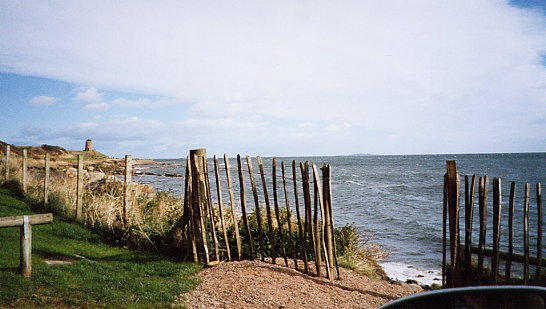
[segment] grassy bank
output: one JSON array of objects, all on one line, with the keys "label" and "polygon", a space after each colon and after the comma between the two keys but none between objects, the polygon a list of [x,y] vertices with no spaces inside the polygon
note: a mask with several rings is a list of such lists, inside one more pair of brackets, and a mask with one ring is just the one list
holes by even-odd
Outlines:
[{"label": "grassy bank", "polygon": [[[32,278],[21,278],[17,271],[19,260],[19,228],[0,228],[0,307],[61,307],[156,308],[165,308],[170,307],[176,296],[193,288],[198,282],[192,275],[201,268],[197,264],[175,262],[161,255],[139,252],[110,245],[103,237],[81,226],[65,221],[56,215],[52,224],[32,226],[32,263],[33,271]],[[0,217],[20,215],[33,213],[26,202],[16,196],[6,188],[0,188]],[[48,265],[47,260],[69,260],[73,263]]]}]

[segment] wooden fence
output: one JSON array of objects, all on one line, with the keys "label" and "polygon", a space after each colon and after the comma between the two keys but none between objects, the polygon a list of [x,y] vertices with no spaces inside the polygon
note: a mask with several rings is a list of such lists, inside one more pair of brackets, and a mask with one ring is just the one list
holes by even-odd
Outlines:
[{"label": "wooden fence", "polygon": [[[239,203],[235,203],[235,194],[229,159],[224,154],[223,163],[225,181],[222,180],[221,166],[216,155],[213,159],[215,195],[211,189],[211,184],[205,149],[191,150],[187,160],[184,205],[184,215],[180,224],[189,245],[194,260],[208,263],[212,260],[235,260],[260,258],[263,262],[269,257],[272,263],[277,263],[277,259],[281,258],[287,267],[292,263],[296,269],[319,276],[325,274],[327,278],[334,279],[334,271],[339,276],[335,244],[332,213],[331,184],[331,170],[329,165],[322,166],[320,174],[316,164],[299,163],[303,203],[300,203],[298,176],[298,164],[292,160],[292,173],[286,169],[285,163],[281,162],[281,175],[278,174],[278,163],[276,158],[272,158],[270,182],[268,184],[261,156],[255,159],[258,165],[262,196],[260,196],[251,157],[246,156],[246,172],[242,157],[237,154],[237,164]],[[227,231],[226,217],[237,218],[239,210],[241,214],[242,227],[238,225],[238,220],[232,220],[232,231]],[[292,191],[296,214],[295,219],[290,204],[289,181],[292,181]],[[250,206],[245,193],[249,188],[252,192],[254,207]],[[222,182],[227,187],[228,197],[223,195]],[[225,207],[224,200],[229,200],[229,209]],[[314,261],[314,268],[312,271],[310,261]],[[249,181],[245,181],[248,172]],[[278,193],[282,187],[283,194]]]},{"label": "wooden fence", "polygon": [[[233,184],[229,158],[224,154],[223,161],[224,177],[218,158],[213,158],[214,173],[210,172],[205,149],[191,150],[187,160],[184,187],[183,215],[179,222],[187,245],[185,254],[193,255],[193,260],[208,263],[212,260],[238,260],[259,258],[277,263],[277,259],[282,258],[287,267],[291,260],[295,268],[308,274],[325,275],[329,278],[339,277],[332,210],[331,183],[331,169],[329,165],[324,165],[319,169],[315,164],[291,162],[291,171],[286,168],[284,162],[280,162],[281,174],[278,173],[277,158],[272,158],[270,182],[268,182],[261,156],[256,158],[261,182],[261,191],[256,180],[253,168],[252,158],[246,156],[246,172],[242,157],[237,155],[237,167],[238,189]],[[120,219],[126,227],[131,225],[134,211],[130,196],[133,171],[132,157],[128,154],[125,158],[123,209]],[[86,222],[87,211],[84,207],[84,168],[83,155],[79,154],[77,163],[75,207],[71,212],[77,221]],[[48,204],[50,190],[50,158],[47,153],[44,158],[43,189],[43,203]],[[20,181],[25,191],[27,187],[27,158],[25,149],[23,150]],[[246,191],[252,192],[254,207],[247,205]],[[5,166],[10,167],[10,145],[6,150]],[[5,179],[10,181],[10,168],[6,168]],[[215,180],[212,187],[210,179],[213,173]],[[291,200],[293,201],[296,217],[294,218]],[[302,197],[298,194],[301,186]],[[239,195],[237,204],[235,193]],[[239,227],[239,218],[243,226]],[[223,192],[228,192],[227,198]],[[248,174],[248,181],[244,174]]]},{"label": "wooden fence", "polygon": [[[444,287],[451,287],[477,285],[518,284],[529,284],[544,285],[544,279],[541,268],[546,265],[546,260],[542,258],[543,247],[542,242],[542,205],[541,184],[537,182],[535,191],[536,195],[536,236],[536,249],[534,257],[530,253],[529,213],[532,197],[529,183],[525,184],[523,197],[516,197],[516,182],[511,182],[507,211],[502,212],[503,208],[501,182],[501,178],[493,178],[492,189],[492,221],[488,223],[488,203],[490,179],[487,175],[478,178],[474,175],[464,177],[464,215],[460,210],[460,176],[457,172],[455,161],[446,161],[447,172],[444,178],[443,217],[443,257],[442,261],[443,283]],[[514,216],[517,204],[521,204],[522,226],[515,226]],[[523,266],[521,278],[513,273],[514,262]],[[464,220],[464,244],[461,243],[459,219]],[[514,245],[519,239],[523,244],[523,252],[515,252]],[[476,190],[478,194],[478,218],[474,217],[474,209]],[[473,222],[477,220],[479,228],[473,227]],[[490,266],[485,265],[486,258],[490,259]],[[506,221],[506,227],[502,223],[503,213]],[[530,267],[534,266],[534,276],[530,272]],[[487,241],[487,235],[491,235],[491,241]],[[447,256],[447,247],[449,247],[449,262]],[[504,231],[505,239],[500,239]],[[521,203],[516,203],[517,199],[521,199]],[[500,273],[504,265],[504,274]],[[501,247],[508,250],[502,252]],[[517,239],[516,234],[522,237]],[[503,266],[501,259],[505,261]]]}]

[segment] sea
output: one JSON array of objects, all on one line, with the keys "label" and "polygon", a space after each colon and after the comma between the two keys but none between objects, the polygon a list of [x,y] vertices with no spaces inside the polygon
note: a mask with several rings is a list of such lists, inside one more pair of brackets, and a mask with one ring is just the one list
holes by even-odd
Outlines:
[{"label": "sea", "polygon": [[[464,192],[464,175],[481,177],[487,175],[491,178],[488,211],[491,219],[492,205],[492,177],[501,178],[502,190],[502,228],[501,241],[507,237],[508,203],[510,182],[516,182],[515,224],[515,252],[523,252],[522,227],[523,200],[525,182],[531,185],[529,211],[530,244],[536,244],[537,226],[536,182],[546,183],[546,153],[501,153],[497,154],[391,155],[367,155],[300,157],[277,157],[277,178],[280,202],[284,200],[280,165],[285,162],[289,189],[292,193],[292,161],[315,163],[318,167],[329,163],[332,171],[332,201],[335,226],[351,224],[357,227],[361,236],[369,242],[380,245],[390,255],[380,263],[391,279],[404,281],[408,279],[416,280],[423,285],[441,282],[442,244],[443,179],[446,170],[446,160],[456,160],[457,169],[461,176],[461,192]],[[161,159],[171,165],[139,165],[138,170],[153,173],[158,175],[138,175],[133,178],[138,182],[150,184],[158,191],[165,191],[182,198],[184,182],[183,177],[167,177],[159,175],[173,174],[184,175],[186,159]],[[236,158],[230,158],[230,167],[233,186],[237,192],[238,184]],[[224,203],[228,201],[223,159],[219,159]],[[266,177],[271,187],[271,158],[263,158]],[[477,193],[474,214],[474,231],[473,236],[477,236],[478,220]],[[214,190],[214,163],[209,157],[208,161],[211,184]],[[253,158],[254,176],[261,186],[256,159]],[[247,205],[253,205],[252,190],[246,189]],[[248,185],[248,171],[243,157],[245,181]],[[536,254],[536,246],[531,245],[531,255]],[[464,210],[464,195],[461,199],[461,206]],[[488,235],[487,244],[491,244],[491,234]],[[301,198],[301,178],[298,178]],[[505,244],[500,250],[507,250]],[[294,200],[289,202],[294,208]]]}]

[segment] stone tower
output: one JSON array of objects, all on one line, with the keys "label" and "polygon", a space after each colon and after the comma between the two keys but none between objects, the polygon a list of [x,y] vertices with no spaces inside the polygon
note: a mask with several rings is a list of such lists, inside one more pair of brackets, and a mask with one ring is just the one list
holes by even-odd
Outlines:
[{"label": "stone tower", "polygon": [[93,151],[93,141],[91,139],[87,139],[85,145],[85,151]]}]

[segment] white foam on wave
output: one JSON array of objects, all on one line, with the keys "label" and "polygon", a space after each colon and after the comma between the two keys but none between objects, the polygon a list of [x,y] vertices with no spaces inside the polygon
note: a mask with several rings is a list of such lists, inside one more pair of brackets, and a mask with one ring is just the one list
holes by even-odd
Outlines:
[{"label": "white foam on wave", "polygon": [[345,183],[349,183],[358,185],[359,186],[364,186],[364,185],[360,183],[355,181],[354,181],[349,180],[345,181]]},{"label": "white foam on wave", "polygon": [[406,282],[408,280],[415,280],[418,284],[422,286],[426,285],[430,286],[433,284],[437,284],[441,285],[442,281],[442,275],[440,270],[432,269],[426,269],[419,267],[402,263],[394,262],[384,262],[379,264],[384,270],[387,275],[391,280],[398,281]]}]

